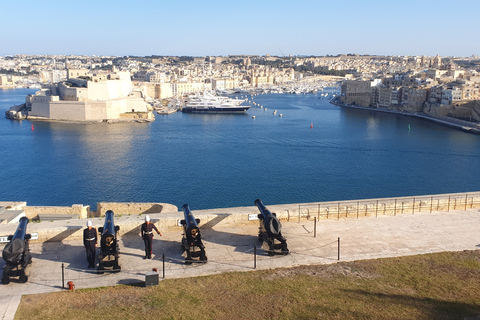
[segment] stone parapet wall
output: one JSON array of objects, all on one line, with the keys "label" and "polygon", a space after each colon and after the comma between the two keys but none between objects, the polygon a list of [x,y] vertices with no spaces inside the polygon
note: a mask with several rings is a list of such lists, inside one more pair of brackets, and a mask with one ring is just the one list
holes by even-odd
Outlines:
[{"label": "stone parapet wall", "polygon": [[132,215],[156,213],[174,212],[178,212],[178,208],[172,204],[162,203],[136,203],[128,202],[124,203],[114,202],[101,202],[97,204],[97,210],[95,214],[96,217],[104,216],[106,211],[111,210],[117,215]]},{"label": "stone parapet wall", "polygon": [[38,219],[40,215],[78,215],[78,218],[82,219],[91,216],[90,210],[90,206],[86,206],[79,204],[75,204],[70,207],[66,206],[26,206],[22,208],[25,212],[27,218],[32,219]]},{"label": "stone parapet wall", "polygon": [[24,208],[27,204],[26,202],[16,201],[0,201],[0,207],[5,207],[6,209],[17,210],[23,210]]},{"label": "stone parapet wall", "polygon": [[[275,213],[281,221],[301,221],[319,219],[337,219],[358,218],[369,216],[411,214],[445,211],[462,211],[480,208],[480,191],[470,193],[463,193],[408,197],[370,199],[329,202],[273,205],[268,203],[264,203],[268,210]],[[145,214],[149,214],[152,222],[157,226],[160,231],[178,231],[180,236],[183,230],[178,221],[185,218],[183,212],[179,212],[177,206],[161,203],[99,203],[95,217],[57,221],[46,221],[29,224],[27,233],[38,233],[38,242],[72,240],[82,241],[83,231],[88,219],[92,220],[95,229],[104,225],[104,212],[110,210],[114,211],[114,223],[120,227],[119,236],[130,236],[139,237],[141,225],[144,221]],[[191,209],[194,217],[200,219],[199,228],[217,228],[260,224],[256,217],[260,212],[256,206],[240,207],[199,210]],[[29,208],[35,209],[35,214],[57,213],[64,209],[66,213],[71,214],[73,207],[24,207],[27,215],[33,215],[32,211],[28,212]],[[16,225],[0,225],[0,235],[10,235],[15,231]],[[59,210],[53,212],[48,208],[55,208]],[[76,205],[86,209],[82,205]],[[40,212],[41,208],[46,212]]]}]

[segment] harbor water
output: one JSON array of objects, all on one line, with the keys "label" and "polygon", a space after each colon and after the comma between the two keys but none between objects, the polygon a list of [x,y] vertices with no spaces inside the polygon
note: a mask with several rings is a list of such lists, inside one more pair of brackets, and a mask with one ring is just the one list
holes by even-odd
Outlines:
[{"label": "harbor water", "polygon": [[[412,117],[336,107],[320,94],[333,91],[329,88],[316,94],[268,94],[253,96],[255,102],[245,115],[183,114],[156,115],[156,121],[149,123],[87,124],[0,119],[2,182],[0,186],[0,201],[26,201],[28,205],[89,205],[94,209],[97,202],[163,202],[181,206],[187,202],[192,210],[253,205],[255,199],[260,198],[265,205],[404,196],[480,191],[480,180],[476,171],[480,162],[480,136]],[[31,89],[0,89],[0,109],[3,113],[12,105],[24,102],[25,95],[36,91]]]}]

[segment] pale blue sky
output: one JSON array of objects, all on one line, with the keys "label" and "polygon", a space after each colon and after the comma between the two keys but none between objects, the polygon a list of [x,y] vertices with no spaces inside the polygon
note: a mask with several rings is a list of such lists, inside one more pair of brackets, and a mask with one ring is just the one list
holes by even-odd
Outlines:
[{"label": "pale blue sky", "polygon": [[150,0],[146,1],[104,0],[63,1],[55,0],[0,0],[1,23],[0,38],[0,56],[19,54],[74,54],[123,56],[128,55],[224,56],[229,54],[318,55],[349,53],[389,55],[422,55],[461,56],[480,55],[480,0],[412,0],[390,1],[386,0],[340,1],[304,0],[290,1],[278,0],[210,1]]}]

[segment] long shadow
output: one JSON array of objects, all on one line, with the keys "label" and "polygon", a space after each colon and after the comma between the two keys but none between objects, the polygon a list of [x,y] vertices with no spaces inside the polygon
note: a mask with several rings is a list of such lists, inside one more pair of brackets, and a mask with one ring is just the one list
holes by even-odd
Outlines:
[{"label": "long shadow", "polygon": [[64,240],[74,232],[75,232],[83,228],[81,227],[68,227],[68,229],[42,243],[41,253],[32,252],[32,260],[35,261],[35,259],[42,260],[46,260],[60,262],[68,264],[67,267],[71,269],[77,269],[84,270],[87,266],[86,254],[82,239],[78,241],[79,245],[72,245],[63,243]]},{"label": "long shadow", "polygon": [[480,305],[475,303],[453,302],[440,299],[427,298],[398,294],[389,294],[377,292],[371,292],[363,290],[352,290],[346,289],[342,291],[346,294],[341,298],[356,301],[360,301],[364,300],[373,302],[377,301],[387,306],[388,304],[412,307],[413,305],[425,315],[423,318],[434,319],[469,319],[468,316],[472,319],[476,319],[480,313]]},{"label": "long shadow", "polygon": [[[152,260],[158,260],[158,261],[162,259],[162,254],[164,254],[166,261],[177,263],[184,263],[184,257],[182,256],[181,243],[181,235],[179,235],[179,240],[177,241],[165,240],[158,236],[154,237],[153,244],[153,252],[154,256]],[[142,258],[144,257],[144,252],[145,248],[143,239],[135,234],[135,237],[122,237],[124,247],[137,250],[142,252],[138,254],[134,253],[130,253],[123,251],[120,247],[120,255],[127,255]]]},{"label": "long shadow", "polygon": [[145,282],[137,279],[122,279],[118,281],[117,284],[121,285],[125,285],[135,287],[145,287]]},{"label": "long shadow", "polygon": [[[217,230],[220,228],[215,228],[218,224],[231,215],[227,213],[225,214],[218,214],[215,218],[200,226],[203,241],[211,242],[223,245],[235,247],[234,251],[237,252],[246,253],[251,252],[253,255],[253,247],[256,245],[258,248],[260,244],[258,237],[258,234],[240,234],[222,231]],[[257,251],[257,254],[262,255],[267,253],[262,251]]]}]

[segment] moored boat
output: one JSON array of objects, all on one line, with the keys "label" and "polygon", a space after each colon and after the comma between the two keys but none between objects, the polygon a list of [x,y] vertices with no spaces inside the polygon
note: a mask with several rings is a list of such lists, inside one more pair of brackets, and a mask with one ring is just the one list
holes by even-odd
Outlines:
[{"label": "moored boat", "polygon": [[217,96],[210,94],[204,93],[206,94],[200,95],[191,96],[186,104],[182,109],[182,112],[187,113],[244,113],[251,107],[246,105],[242,107],[241,103],[245,102],[245,99],[234,99],[226,97],[221,96]]}]

